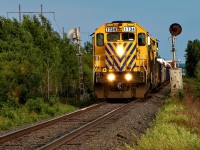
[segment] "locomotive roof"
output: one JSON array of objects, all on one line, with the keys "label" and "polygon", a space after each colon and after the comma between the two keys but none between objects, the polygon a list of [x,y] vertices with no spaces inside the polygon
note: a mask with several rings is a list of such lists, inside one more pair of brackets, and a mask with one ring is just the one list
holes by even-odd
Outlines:
[{"label": "locomotive roof", "polygon": [[111,23],[134,23],[131,21],[114,21]]}]

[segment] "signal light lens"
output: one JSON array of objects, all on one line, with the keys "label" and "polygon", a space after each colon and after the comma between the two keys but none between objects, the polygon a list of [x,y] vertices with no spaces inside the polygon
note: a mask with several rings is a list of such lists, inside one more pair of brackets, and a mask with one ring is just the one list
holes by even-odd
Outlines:
[{"label": "signal light lens", "polygon": [[110,81],[114,81],[115,79],[115,75],[113,73],[109,73],[111,74],[108,74],[107,79]]},{"label": "signal light lens", "polygon": [[128,81],[132,80],[132,74],[128,73],[125,75],[125,79]]}]

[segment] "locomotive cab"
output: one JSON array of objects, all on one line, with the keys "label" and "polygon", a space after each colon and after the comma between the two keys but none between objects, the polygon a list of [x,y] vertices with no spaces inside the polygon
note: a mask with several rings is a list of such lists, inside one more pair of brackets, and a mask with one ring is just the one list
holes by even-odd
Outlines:
[{"label": "locomotive cab", "polygon": [[[93,40],[93,67],[94,89],[96,94],[98,98],[143,98],[151,86],[151,68],[150,64],[155,58],[155,54],[157,53],[157,49],[155,44],[151,46],[151,41],[157,41],[149,36],[147,30],[142,27],[137,23],[129,21],[115,21],[113,22],[104,24],[95,30]],[[150,54],[154,51],[152,55]]]}]

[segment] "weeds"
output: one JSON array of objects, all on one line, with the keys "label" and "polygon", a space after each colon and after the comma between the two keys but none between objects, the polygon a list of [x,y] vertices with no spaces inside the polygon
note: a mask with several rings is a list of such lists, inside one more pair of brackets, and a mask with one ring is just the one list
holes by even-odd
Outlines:
[{"label": "weeds", "polygon": [[200,97],[199,99],[200,93],[200,83],[193,79],[184,79],[184,90],[179,92],[177,97],[173,97],[165,99],[165,105],[161,108],[159,110],[155,120],[151,124],[151,128],[149,128],[143,136],[138,140],[137,144],[134,148],[130,146],[126,146],[127,150],[166,150],[170,149],[177,150],[199,150],[200,148]]},{"label": "weeds", "polygon": [[185,124],[189,124],[190,120],[188,115],[184,113],[186,108],[177,101],[179,100],[172,98],[170,98],[166,100],[166,105],[160,109],[155,120],[151,123],[152,128],[149,128],[146,132],[146,134],[142,135],[141,139],[138,142],[138,146],[135,148],[127,147],[127,149],[132,150],[136,149],[141,150],[166,150],[170,149],[177,150],[195,150],[200,149],[200,136],[197,132],[193,132],[190,128],[195,128],[193,127],[185,126]]},{"label": "weeds", "polygon": [[75,107],[73,106],[61,103],[58,98],[54,97],[50,98],[49,102],[45,102],[43,99],[39,98],[33,99],[29,99],[25,105],[21,105],[21,106],[15,102],[12,102],[6,103],[3,105],[1,105],[0,112],[0,130],[7,130],[11,128],[12,127],[27,124],[32,123],[36,121],[41,119],[45,119],[51,117],[61,114],[73,111],[74,109],[75,111]]}]

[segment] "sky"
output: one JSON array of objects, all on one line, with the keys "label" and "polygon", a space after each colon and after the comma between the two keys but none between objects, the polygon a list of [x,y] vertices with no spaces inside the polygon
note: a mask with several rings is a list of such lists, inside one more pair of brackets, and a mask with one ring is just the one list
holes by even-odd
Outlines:
[{"label": "sky", "polygon": [[[91,35],[95,30],[103,24],[118,20],[137,22],[142,26],[149,31],[150,35],[151,35],[159,40],[159,55],[163,58],[167,60],[172,60],[172,54],[171,35],[169,31],[170,24],[176,23],[180,24],[182,28],[182,33],[176,37],[175,42],[176,57],[181,63],[185,63],[185,50],[187,47],[188,40],[192,41],[196,39],[200,40],[200,0],[139,0],[0,0],[0,16],[12,19],[13,18],[19,19],[19,15],[11,12],[19,12],[19,3],[22,12],[41,12],[41,4],[43,7],[43,12],[55,12],[55,17],[53,13],[48,13],[44,14],[49,20],[52,24],[54,30],[58,32],[62,35],[62,30],[66,33],[72,28],[80,27],[82,44],[87,41],[91,41]],[[31,15],[30,13],[25,15]]]}]

